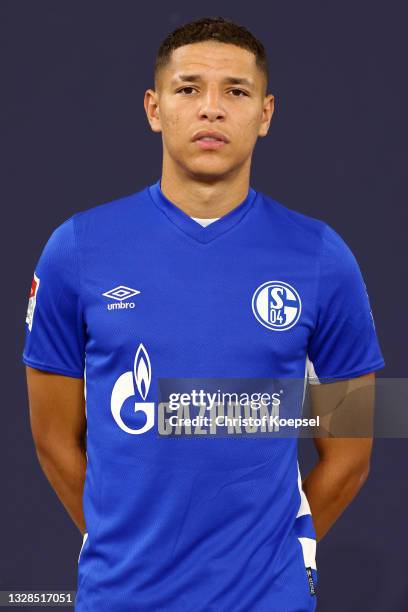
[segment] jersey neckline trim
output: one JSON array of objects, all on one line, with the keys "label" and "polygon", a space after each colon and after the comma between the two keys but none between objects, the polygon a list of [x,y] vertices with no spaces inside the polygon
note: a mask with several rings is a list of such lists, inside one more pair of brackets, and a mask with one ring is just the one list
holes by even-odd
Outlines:
[{"label": "jersey neckline trim", "polygon": [[246,198],[239,204],[230,211],[207,226],[203,226],[188,215],[165,196],[161,189],[161,179],[148,187],[149,193],[154,203],[161,209],[171,222],[177,226],[186,234],[201,243],[208,243],[224,233],[236,225],[252,207],[257,194],[257,192],[250,186]]}]

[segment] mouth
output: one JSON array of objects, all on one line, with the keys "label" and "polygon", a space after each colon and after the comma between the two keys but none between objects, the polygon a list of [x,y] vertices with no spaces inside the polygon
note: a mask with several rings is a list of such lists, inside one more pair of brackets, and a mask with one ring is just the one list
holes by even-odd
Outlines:
[{"label": "mouth", "polygon": [[200,149],[207,150],[216,150],[221,148],[225,146],[227,142],[211,138],[202,138],[194,141],[194,142]]},{"label": "mouth", "polygon": [[200,131],[193,138],[193,142],[200,148],[206,150],[214,150],[219,149],[226,145],[228,141],[227,137],[223,134],[219,132]]}]

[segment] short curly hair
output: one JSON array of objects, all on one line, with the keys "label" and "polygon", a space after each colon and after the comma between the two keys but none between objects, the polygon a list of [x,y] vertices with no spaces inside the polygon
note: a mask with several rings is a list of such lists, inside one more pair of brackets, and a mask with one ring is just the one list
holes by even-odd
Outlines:
[{"label": "short curly hair", "polygon": [[172,52],[179,47],[189,44],[211,40],[235,45],[248,50],[255,55],[256,64],[264,75],[267,90],[269,82],[269,72],[266,51],[263,45],[246,27],[237,24],[223,17],[206,17],[189,22],[177,28],[166,37],[159,48],[156,57],[154,71],[154,79],[156,84],[158,81],[158,75],[160,71],[170,60]]}]

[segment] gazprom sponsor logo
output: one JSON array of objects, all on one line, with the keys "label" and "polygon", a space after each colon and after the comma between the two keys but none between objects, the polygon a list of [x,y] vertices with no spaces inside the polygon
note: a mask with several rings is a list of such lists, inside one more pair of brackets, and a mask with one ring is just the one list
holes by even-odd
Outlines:
[{"label": "gazprom sponsor logo", "polygon": [[[146,401],[150,388],[152,377],[152,371],[150,359],[146,349],[142,343],[140,343],[136,352],[133,364],[133,370],[126,371],[119,376],[114,384],[111,395],[111,413],[117,425],[125,432],[129,434],[142,434],[151,429],[154,425],[155,416],[154,403]],[[134,405],[133,416],[128,416],[129,424],[123,421],[122,409],[129,398],[131,398]]]}]

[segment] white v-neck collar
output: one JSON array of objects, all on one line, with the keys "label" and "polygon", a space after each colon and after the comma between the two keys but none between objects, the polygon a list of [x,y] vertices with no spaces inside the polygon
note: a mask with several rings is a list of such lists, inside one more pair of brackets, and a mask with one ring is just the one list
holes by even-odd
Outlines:
[{"label": "white v-neck collar", "polygon": [[213,222],[218,220],[220,218],[205,218],[191,217],[192,219],[201,225],[201,226],[206,227],[212,223]]},{"label": "white v-neck collar", "polygon": [[195,220],[167,198],[163,193],[161,189],[161,178],[157,182],[149,186],[148,191],[153,201],[156,205],[174,225],[199,243],[206,244],[224,234],[231,229],[251,210],[256,199],[257,193],[252,187],[249,187],[248,193],[245,199],[234,208],[205,227]]}]

